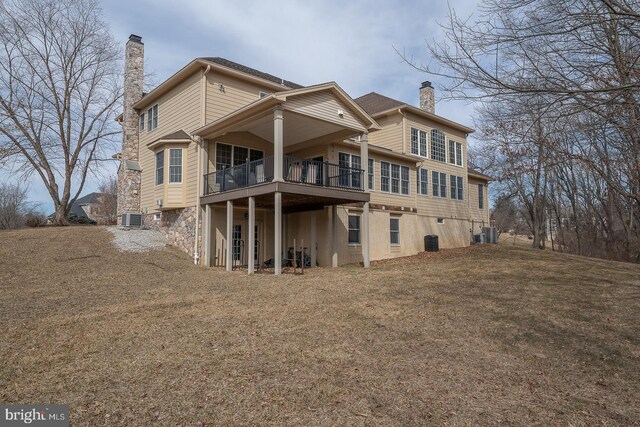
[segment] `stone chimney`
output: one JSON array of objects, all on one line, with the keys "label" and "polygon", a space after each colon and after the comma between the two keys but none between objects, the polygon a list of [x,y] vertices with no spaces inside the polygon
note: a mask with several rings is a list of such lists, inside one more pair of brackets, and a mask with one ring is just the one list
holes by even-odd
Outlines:
[{"label": "stone chimney", "polygon": [[419,92],[419,96],[420,108],[428,112],[435,114],[435,98],[434,89],[432,86],[430,81],[424,81],[421,85]]},{"label": "stone chimney", "polygon": [[141,170],[139,164],[139,114],[132,106],[142,98],[144,69],[144,46],[140,36],[131,34],[125,48],[125,59],[123,109],[122,119],[123,135],[121,154],[121,162],[118,174],[118,187],[117,204],[118,224],[120,224],[123,213],[140,213],[140,194]]}]

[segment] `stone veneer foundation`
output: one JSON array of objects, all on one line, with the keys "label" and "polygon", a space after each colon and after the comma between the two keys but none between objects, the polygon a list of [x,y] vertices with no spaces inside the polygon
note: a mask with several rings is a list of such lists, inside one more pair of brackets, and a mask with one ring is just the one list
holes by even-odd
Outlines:
[{"label": "stone veneer foundation", "polygon": [[[147,228],[159,231],[162,233],[167,243],[177,247],[191,256],[194,257],[194,250],[196,231],[196,207],[189,207],[182,209],[168,210],[161,212],[161,220],[154,220],[154,214],[147,214],[143,215],[144,224]],[[202,240],[200,240],[200,250]]]}]

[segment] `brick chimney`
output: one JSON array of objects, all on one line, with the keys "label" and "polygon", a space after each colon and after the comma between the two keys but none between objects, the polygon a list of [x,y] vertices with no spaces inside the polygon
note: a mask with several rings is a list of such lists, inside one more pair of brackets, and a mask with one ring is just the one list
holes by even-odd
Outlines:
[{"label": "brick chimney", "polygon": [[124,94],[123,111],[122,119],[123,135],[121,154],[121,162],[118,174],[118,187],[117,204],[118,224],[120,224],[122,213],[140,213],[140,194],[141,170],[138,162],[139,158],[139,114],[132,106],[142,98],[144,69],[144,46],[140,36],[131,34],[125,48]]},{"label": "brick chimney", "polygon": [[435,98],[434,89],[432,86],[430,81],[424,81],[421,85],[419,92],[419,96],[420,108],[428,112],[435,114]]}]

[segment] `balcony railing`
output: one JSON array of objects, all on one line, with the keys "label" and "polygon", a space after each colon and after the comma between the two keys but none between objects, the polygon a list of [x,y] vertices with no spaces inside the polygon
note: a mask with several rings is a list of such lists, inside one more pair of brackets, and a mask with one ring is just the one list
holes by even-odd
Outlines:
[{"label": "balcony railing", "polygon": [[[324,187],[344,189],[355,191],[364,191],[364,170],[325,162],[301,159],[290,156],[283,156],[283,179],[288,182],[293,182]],[[204,175],[204,183],[205,195],[213,194],[256,185],[273,181],[274,175],[274,160],[273,155],[265,158],[248,162]]]}]

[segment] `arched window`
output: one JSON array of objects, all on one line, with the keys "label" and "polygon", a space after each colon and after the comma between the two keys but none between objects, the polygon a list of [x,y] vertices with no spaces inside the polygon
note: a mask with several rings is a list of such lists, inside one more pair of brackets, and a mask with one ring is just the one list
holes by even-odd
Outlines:
[{"label": "arched window", "polygon": [[431,129],[431,159],[442,162],[446,162],[446,153],[445,136],[443,132],[437,129]]}]

